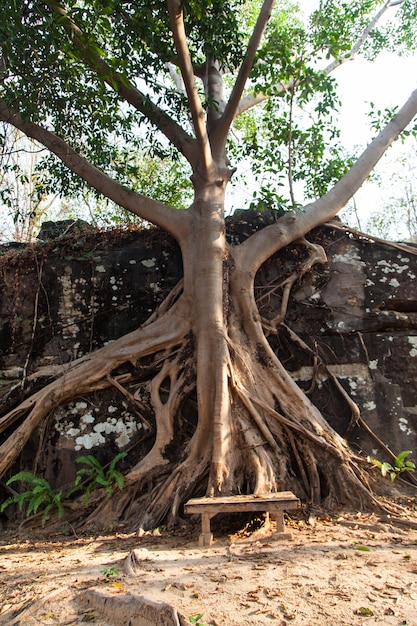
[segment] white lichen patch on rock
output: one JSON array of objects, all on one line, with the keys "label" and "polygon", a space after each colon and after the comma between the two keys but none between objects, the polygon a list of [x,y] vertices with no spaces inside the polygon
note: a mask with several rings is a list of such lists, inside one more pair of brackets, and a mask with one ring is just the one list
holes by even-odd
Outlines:
[{"label": "white lichen patch on rock", "polygon": [[398,287],[400,286],[400,282],[395,278],[393,278],[389,281],[389,285],[393,287]]},{"label": "white lichen patch on rock", "polygon": [[332,263],[342,263],[364,266],[366,266],[366,264],[360,256],[357,249],[353,245],[345,253],[341,254],[335,254],[332,258]]},{"label": "white lichen patch on rock", "polygon": [[408,338],[408,342],[412,347],[408,354],[412,357],[413,357],[417,356],[417,336],[409,336]]},{"label": "white lichen patch on rock", "polygon": [[80,330],[80,329],[75,320],[75,314],[74,303],[76,300],[75,282],[72,277],[72,269],[70,265],[65,265],[64,270],[61,276],[57,276],[57,280],[61,284],[62,290],[59,307],[61,318],[67,320],[62,332],[63,339],[72,339],[76,337]]},{"label": "white lichen patch on rock", "polygon": [[150,259],[146,259],[141,261],[142,265],[143,265],[148,268],[154,267],[156,264],[156,258],[152,258]]},{"label": "white lichen patch on rock", "polygon": [[400,417],[398,421],[399,427],[402,432],[403,432],[407,435],[411,435],[412,434],[412,430],[409,427],[408,419],[404,417]]},{"label": "white lichen patch on rock", "polygon": [[[368,367],[364,364],[358,363],[356,364],[334,364],[328,366],[328,370],[339,379],[346,380],[352,396],[361,393],[365,394],[369,388],[370,378]],[[324,371],[317,374],[312,366],[303,366],[298,370],[291,373],[292,378],[296,381],[301,382],[310,382],[313,377],[318,388],[320,389],[325,381],[328,380],[328,375]]]},{"label": "white lichen patch on rock", "polygon": [[384,259],[382,259],[375,264],[380,267],[382,272],[386,274],[391,273],[396,273],[400,274],[405,271],[409,269],[409,265],[400,265],[394,262],[389,262]]},{"label": "white lichen patch on rock", "polygon": [[[65,447],[68,447],[68,441],[72,442],[73,450],[89,450],[107,443],[109,436],[120,449],[124,448],[143,427],[142,423],[138,422],[127,412],[126,405],[120,406],[108,405],[107,410],[110,415],[105,420],[94,413],[102,413],[96,407],[93,411],[85,401],[79,401],[68,407],[62,407],[56,415],[55,429],[67,443]],[[119,412],[118,418],[114,415]]]}]

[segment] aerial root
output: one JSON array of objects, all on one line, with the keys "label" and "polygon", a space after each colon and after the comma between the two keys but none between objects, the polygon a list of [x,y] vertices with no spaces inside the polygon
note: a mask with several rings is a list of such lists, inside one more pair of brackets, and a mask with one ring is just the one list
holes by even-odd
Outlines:
[{"label": "aerial root", "polygon": [[328,260],[323,247],[317,244],[310,242],[303,237],[295,242],[306,247],[309,252],[308,257],[300,265],[297,270],[293,272],[284,280],[257,299],[258,306],[262,300],[268,297],[282,289],[280,312],[273,318],[269,319],[262,318],[262,323],[265,330],[269,333],[276,334],[278,326],[284,322],[287,312],[290,295],[293,287],[305,274],[311,270],[313,266],[319,263],[324,263]]},{"label": "aerial root", "polygon": [[[370,437],[385,453],[394,462],[397,456],[370,427],[364,419],[358,406],[351,397],[337,378],[318,354],[287,325],[281,322],[281,327],[283,327],[293,342],[297,344],[306,354],[313,358],[314,364],[314,371],[317,373],[319,369],[325,372],[336,388],[338,392],[346,403],[350,410],[351,414],[350,422],[346,431],[343,437],[348,438],[356,426],[363,429]],[[408,479],[413,485],[417,485],[417,479],[410,473]],[[310,388],[306,393],[311,392],[314,385],[314,377]],[[363,459],[357,458],[357,463]]]}]

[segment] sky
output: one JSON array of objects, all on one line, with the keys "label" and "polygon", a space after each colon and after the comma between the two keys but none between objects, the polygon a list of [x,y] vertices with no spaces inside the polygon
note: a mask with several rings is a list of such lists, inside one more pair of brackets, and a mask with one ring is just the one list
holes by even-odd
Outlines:
[{"label": "sky", "polygon": [[[401,107],[417,87],[417,55],[402,58],[394,53],[383,52],[372,62],[368,61],[360,55],[335,70],[333,74],[338,83],[342,104],[339,119],[341,131],[341,142],[348,150],[360,145],[363,149],[372,138],[368,115],[371,101],[382,110],[396,106]],[[384,205],[391,194],[396,197],[402,190],[393,188],[392,175],[398,169],[401,156],[411,153],[416,141],[410,138],[403,146],[401,141],[396,141],[379,163],[374,173],[379,179],[379,183],[367,181],[355,195],[354,201],[361,221],[360,226],[365,225],[370,215]],[[306,13],[310,13],[320,3],[316,0],[299,0]],[[398,8],[393,7],[386,12],[383,20],[393,19]],[[346,217],[353,205],[351,201],[347,211],[340,213],[342,218]]]},{"label": "sky", "polygon": [[[351,61],[344,63],[331,74],[338,82],[342,105],[338,117],[338,124],[341,130],[341,144],[349,151],[364,147],[373,139],[368,116],[371,101],[379,110],[403,105],[417,85],[417,56],[401,57],[393,53],[384,52],[379,55],[375,61],[368,61],[359,54]],[[360,219],[360,224],[355,223],[357,218],[352,219],[353,201],[340,215],[344,221],[349,221],[350,225],[357,227],[364,227],[372,213],[378,210],[392,193],[395,197],[401,190],[392,188],[392,172],[398,170],[400,157],[412,148],[414,140],[410,139],[404,146],[398,140],[381,160],[375,171],[375,178],[379,178],[379,183],[367,181],[355,195],[354,200]],[[247,200],[252,193],[241,188],[231,197],[231,203],[236,207],[240,201]],[[319,4],[318,0],[299,0],[306,15],[310,14]],[[397,8],[390,8],[385,15],[385,19],[393,19]]]},{"label": "sky", "polygon": [[[339,82],[342,104],[340,116],[341,136],[342,144],[349,149],[359,145],[363,148],[372,138],[368,115],[371,101],[381,110],[403,105],[411,94],[417,87],[417,57],[399,57],[395,54],[383,53],[377,60],[371,63],[362,58],[358,58],[338,69],[340,75],[335,75]],[[403,144],[400,140],[395,142],[378,164],[374,173],[379,179],[379,183],[367,181],[354,197],[359,216],[363,216],[359,227],[365,224],[370,214],[385,204],[390,196],[396,197],[401,191],[394,183],[393,174],[401,168],[401,157],[414,151],[415,140],[411,138]],[[346,214],[342,212],[342,217]],[[399,230],[398,235],[402,234]]]}]

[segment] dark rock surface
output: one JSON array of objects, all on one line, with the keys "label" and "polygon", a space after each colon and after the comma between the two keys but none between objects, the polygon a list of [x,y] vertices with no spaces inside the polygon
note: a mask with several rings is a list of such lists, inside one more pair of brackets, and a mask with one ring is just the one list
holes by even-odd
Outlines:
[{"label": "dark rock surface", "polygon": [[[381,447],[351,421],[351,411],[331,380],[334,375],[361,409],[362,416],[384,443],[395,453],[417,449],[417,256],[411,247],[394,245],[353,234],[338,223],[315,229],[308,238],[326,248],[328,264],[315,267],[294,285],[285,327],[268,339],[294,378],[311,396],[337,431],[344,435],[348,432],[351,445],[359,451],[381,457]],[[90,229],[80,229],[75,237],[66,232],[53,240],[17,249],[0,248],[0,398],[12,382],[39,368],[68,362],[125,334],[144,322],[182,276],[181,256],[177,245],[168,235],[157,230],[94,232]],[[43,445],[44,453],[37,463],[51,483],[71,483],[74,455],[93,453],[104,463],[121,450],[134,448],[132,454],[140,458],[152,443],[146,435],[146,430],[120,394],[109,390],[86,398],[81,398],[56,412],[53,433]],[[301,263],[306,254],[304,246],[292,245],[267,261],[257,274],[256,291],[261,314],[271,320],[280,307],[280,290],[275,287]],[[240,242],[250,234],[252,216],[243,212],[228,221],[229,242]],[[36,441],[24,451],[23,459],[30,459],[40,441]],[[307,351],[294,342],[291,331],[309,346]],[[262,218],[258,216],[255,229],[263,227]],[[266,224],[274,217],[266,215]]]}]

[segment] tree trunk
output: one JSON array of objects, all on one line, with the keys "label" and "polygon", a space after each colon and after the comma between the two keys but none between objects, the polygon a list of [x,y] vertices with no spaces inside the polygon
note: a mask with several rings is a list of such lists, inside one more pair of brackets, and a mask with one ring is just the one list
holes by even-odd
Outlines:
[{"label": "tree trunk", "polygon": [[[226,244],[223,213],[224,184],[201,184],[189,213],[189,227],[181,233],[180,241],[184,266],[184,279],[142,328],[69,365],[63,376],[29,397],[0,420],[0,433],[18,422],[20,424],[0,447],[0,473],[5,474],[19,454],[36,426],[46,419],[59,405],[92,391],[114,386],[140,404],[136,374],[118,376],[119,367],[128,362],[133,371],[144,357],[154,356],[155,367],[147,384],[155,423],[154,444],[148,453],[127,472],[125,490],[109,499],[100,496],[88,520],[102,525],[125,517],[144,527],[153,527],[165,520],[170,524],[176,521],[183,502],[193,495],[225,495],[235,493],[266,493],[290,489],[304,501],[335,507],[346,506],[360,509],[376,504],[363,461],[355,456],[346,443],[330,426],[318,410],[291,378],[268,343],[254,297],[255,262],[247,266],[238,246]],[[179,449],[176,443],[175,419],[184,401],[196,389],[199,418],[196,425]],[[316,262],[324,261],[323,250],[302,240],[310,255],[287,281],[287,296],[296,279]],[[285,318],[285,305],[276,318],[278,329]]]}]

